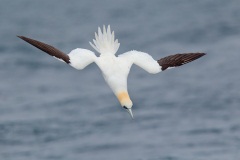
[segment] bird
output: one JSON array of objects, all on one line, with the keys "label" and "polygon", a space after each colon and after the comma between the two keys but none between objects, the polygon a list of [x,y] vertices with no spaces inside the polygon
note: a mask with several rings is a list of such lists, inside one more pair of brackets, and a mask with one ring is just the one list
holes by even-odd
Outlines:
[{"label": "bird", "polygon": [[87,49],[79,48],[74,49],[69,53],[67,54],[54,47],[50,45],[37,40],[32,39],[24,36],[16,36],[28,43],[59,60],[66,63],[76,69],[81,70],[93,63],[97,64],[101,71],[104,79],[111,89],[120,103],[121,107],[125,109],[130,115],[133,120],[133,114],[132,110],[133,104],[128,92],[127,80],[132,64],[136,65],[151,74],[155,74],[172,68],[178,67],[193,61],[207,54],[199,52],[191,53],[180,53],[167,56],[158,60],[153,59],[151,55],[147,53],[135,50],[131,50],[116,56],[116,54],[119,48],[120,44],[116,38],[115,40],[115,34],[113,30],[112,32],[109,24],[106,29],[104,24],[102,29],[99,26],[98,29],[95,33],[95,39],[93,39],[93,43],[89,42],[95,51],[99,53],[97,56],[94,52]]}]

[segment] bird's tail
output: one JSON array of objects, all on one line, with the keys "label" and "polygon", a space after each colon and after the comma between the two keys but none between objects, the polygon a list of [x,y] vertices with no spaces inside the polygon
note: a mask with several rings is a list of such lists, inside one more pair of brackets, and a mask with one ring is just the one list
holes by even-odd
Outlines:
[{"label": "bird's tail", "polygon": [[103,30],[102,32],[99,26],[98,29],[98,33],[95,32],[95,39],[93,39],[93,44],[90,42],[89,42],[92,47],[98,52],[101,54],[108,53],[110,53],[115,54],[117,51],[120,45],[120,43],[118,43],[118,39],[115,40],[114,37],[114,31],[111,32],[110,25],[108,25],[107,30],[104,24],[103,26]]}]

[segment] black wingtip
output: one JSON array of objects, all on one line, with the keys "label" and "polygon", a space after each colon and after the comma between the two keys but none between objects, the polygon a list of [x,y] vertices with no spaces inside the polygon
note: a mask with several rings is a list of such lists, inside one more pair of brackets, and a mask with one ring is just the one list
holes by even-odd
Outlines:
[{"label": "black wingtip", "polygon": [[27,37],[23,36],[21,36],[17,35],[17,37],[25,41],[27,40],[25,39],[29,39]]},{"label": "black wingtip", "polygon": [[16,35],[17,37],[22,39],[24,36]]},{"label": "black wingtip", "polygon": [[50,55],[63,60],[64,61],[68,64],[70,63],[70,59],[68,55],[67,55],[61,51],[52,46],[42,42],[29,38],[25,37],[26,36],[21,36],[17,35],[17,37],[23,40],[39,49],[45,52]]},{"label": "black wingtip", "polygon": [[201,56],[207,55],[207,53],[198,53],[202,55]]},{"label": "black wingtip", "polygon": [[195,60],[207,54],[205,53],[198,52],[194,53],[186,53],[171,55],[163,58],[157,61],[162,68],[161,67],[162,71],[163,71],[170,67],[176,67],[186,64]]},{"label": "black wingtip", "polygon": [[197,57],[197,59],[201,57],[206,55],[208,53],[199,52],[195,52],[197,53],[192,53],[195,54]]},{"label": "black wingtip", "polygon": [[199,55],[197,59],[203,56],[207,55],[207,53],[198,53]]},{"label": "black wingtip", "polygon": [[30,39],[24,36],[17,35],[17,37],[25,41],[28,39]]}]

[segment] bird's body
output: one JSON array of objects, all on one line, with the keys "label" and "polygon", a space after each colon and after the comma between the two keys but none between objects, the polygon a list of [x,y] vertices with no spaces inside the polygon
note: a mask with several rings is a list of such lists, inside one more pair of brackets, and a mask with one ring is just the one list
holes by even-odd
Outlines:
[{"label": "bird's body", "polygon": [[124,106],[128,107],[132,106],[132,103],[129,97],[127,89],[127,78],[130,70],[130,66],[124,59],[114,56],[116,55],[110,54],[108,55],[102,55],[97,59],[96,64],[98,65],[102,72],[102,74],[105,80],[108,84],[118,99],[122,106]]},{"label": "bird's body", "polygon": [[133,105],[128,93],[127,86],[127,81],[128,75],[130,71],[131,66],[134,64],[142,68],[151,74],[155,74],[167,69],[171,67],[177,67],[192,61],[206,54],[204,53],[191,53],[177,54],[166,57],[161,59],[157,61],[152,58],[149,54],[143,52],[135,51],[131,51],[121,54],[117,56],[115,55],[120,45],[117,40],[114,39],[114,32],[111,32],[109,25],[106,31],[105,25],[102,32],[100,28],[98,28],[98,33],[99,34],[95,33],[95,40],[93,40],[94,44],[93,45],[90,41],[90,45],[101,55],[97,56],[92,51],[84,49],[78,48],[73,50],[67,55],[55,48],[47,44],[22,36],[17,36],[20,38],[47,53],[79,70],[83,69],[91,63],[95,62],[102,72],[102,74],[106,82],[110,87],[118,99],[122,107],[126,109],[130,114],[133,117],[131,109]]}]

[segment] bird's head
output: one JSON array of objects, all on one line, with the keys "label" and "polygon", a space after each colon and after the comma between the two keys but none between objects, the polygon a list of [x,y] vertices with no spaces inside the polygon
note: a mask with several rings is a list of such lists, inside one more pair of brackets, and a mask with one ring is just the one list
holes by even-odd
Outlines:
[{"label": "bird's head", "polygon": [[117,94],[117,97],[121,105],[130,115],[133,120],[133,118],[132,108],[133,104],[132,101],[131,101],[129,96],[127,92],[121,92]]}]

